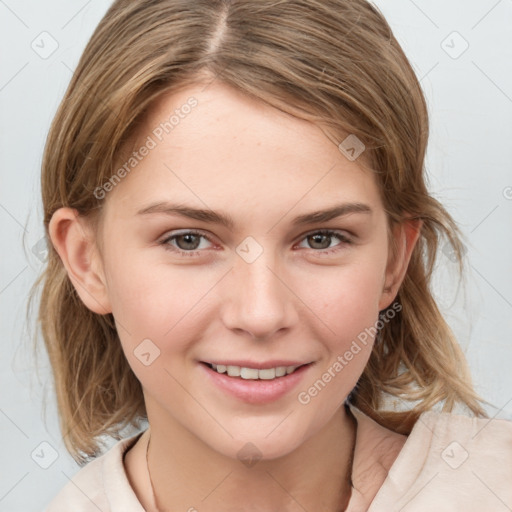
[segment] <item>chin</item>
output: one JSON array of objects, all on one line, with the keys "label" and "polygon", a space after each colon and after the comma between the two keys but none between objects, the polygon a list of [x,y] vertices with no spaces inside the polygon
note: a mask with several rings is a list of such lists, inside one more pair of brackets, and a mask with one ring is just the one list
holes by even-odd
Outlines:
[{"label": "chin", "polygon": [[210,444],[211,448],[218,452],[222,456],[238,460],[248,467],[254,466],[257,462],[268,461],[279,459],[288,455],[298,448],[304,441],[304,436],[297,433],[293,434],[285,431],[275,435],[275,431],[269,435],[261,433],[253,436],[243,435],[237,436],[233,433],[234,439],[223,439],[224,442]]}]

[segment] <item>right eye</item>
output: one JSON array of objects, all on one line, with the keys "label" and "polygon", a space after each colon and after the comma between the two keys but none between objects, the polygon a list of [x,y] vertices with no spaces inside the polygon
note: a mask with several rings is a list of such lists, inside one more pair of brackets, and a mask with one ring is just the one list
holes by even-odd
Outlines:
[{"label": "right eye", "polygon": [[182,230],[181,232],[175,233],[170,236],[168,236],[160,242],[164,247],[167,250],[173,251],[185,256],[196,256],[205,249],[204,244],[201,246],[201,238],[211,243],[211,240],[201,232],[194,230]]}]

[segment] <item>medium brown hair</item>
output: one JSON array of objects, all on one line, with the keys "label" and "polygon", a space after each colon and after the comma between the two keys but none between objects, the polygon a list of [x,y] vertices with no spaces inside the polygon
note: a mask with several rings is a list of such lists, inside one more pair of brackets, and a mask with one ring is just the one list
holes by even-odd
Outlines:
[{"label": "medium brown hair", "polygon": [[[461,233],[448,212],[427,190],[424,163],[429,128],[426,101],[415,73],[382,14],[367,0],[117,0],[112,4],[89,40],[50,128],[43,157],[41,181],[46,237],[51,217],[57,209],[67,205],[93,221],[102,210],[102,201],[92,193],[112,176],[121,156],[153,104],[163,95],[206,79],[218,80],[273,107],[318,124],[336,145],[351,133],[365,144],[365,157],[375,173],[390,226],[403,221],[406,216],[423,221],[419,240],[413,251],[407,272],[396,299],[402,306],[401,312],[382,327],[367,365],[351,397],[354,404],[385,427],[407,435],[421,413],[439,404],[448,412],[461,403],[478,416],[485,416],[471,382],[465,357],[431,294],[430,281],[442,239],[450,243],[462,274],[464,268]],[[55,249],[50,243],[47,265],[34,287],[42,286],[38,320],[53,370],[60,418],[66,446],[75,459],[81,462],[99,453],[98,438],[105,434],[117,437],[122,428],[146,416],[142,390],[123,353],[112,314],[99,315],[90,311],[80,300]],[[383,408],[385,396],[417,403],[402,412]]]}]

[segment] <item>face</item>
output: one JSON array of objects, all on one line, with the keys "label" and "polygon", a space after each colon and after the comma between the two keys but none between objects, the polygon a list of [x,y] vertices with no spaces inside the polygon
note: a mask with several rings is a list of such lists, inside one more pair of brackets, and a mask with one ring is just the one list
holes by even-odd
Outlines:
[{"label": "face", "polygon": [[[350,162],[318,127],[246,98],[226,86],[216,83],[207,87],[197,85],[163,98],[152,110],[135,146],[139,155],[124,168],[130,170],[105,194],[102,227],[101,279],[105,290],[104,302],[113,313],[127,360],[143,386],[149,418],[153,429],[161,425],[176,432],[190,432],[215,451],[233,457],[249,441],[268,459],[282,456],[325,429],[360,376],[371,353],[373,338],[367,334],[363,344],[360,335],[376,324],[379,310],[388,307],[395,297],[383,292],[389,278],[387,222],[374,177],[360,166],[364,155]],[[273,371],[257,373],[261,380],[243,379],[216,373],[205,363],[260,368],[306,365],[287,376],[270,380]],[[338,215],[311,214],[338,208]],[[169,117],[177,110],[175,117],[170,126]]]}]

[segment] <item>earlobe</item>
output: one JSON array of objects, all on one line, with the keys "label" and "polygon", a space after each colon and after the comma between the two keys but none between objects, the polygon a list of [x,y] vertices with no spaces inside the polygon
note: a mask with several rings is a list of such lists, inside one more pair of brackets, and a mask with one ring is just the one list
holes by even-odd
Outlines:
[{"label": "earlobe", "polygon": [[420,219],[407,219],[395,228],[394,237],[397,251],[393,258],[391,258],[386,271],[386,275],[382,293],[379,304],[379,312],[387,308],[394,300],[405,277],[413,250],[419,238],[423,221]]},{"label": "earlobe", "polygon": [[49,224],[49,234],[53,245],[60,257],[71,281],[82,301],[88,309],[99,314],[106,314],[111,312],[104,275],[102,269],[103,267],[100,256],[96,248],[94,237],[90,228],[85,219],[81,218],[75,209],[64,207],[57,210],[53,215]]}]

